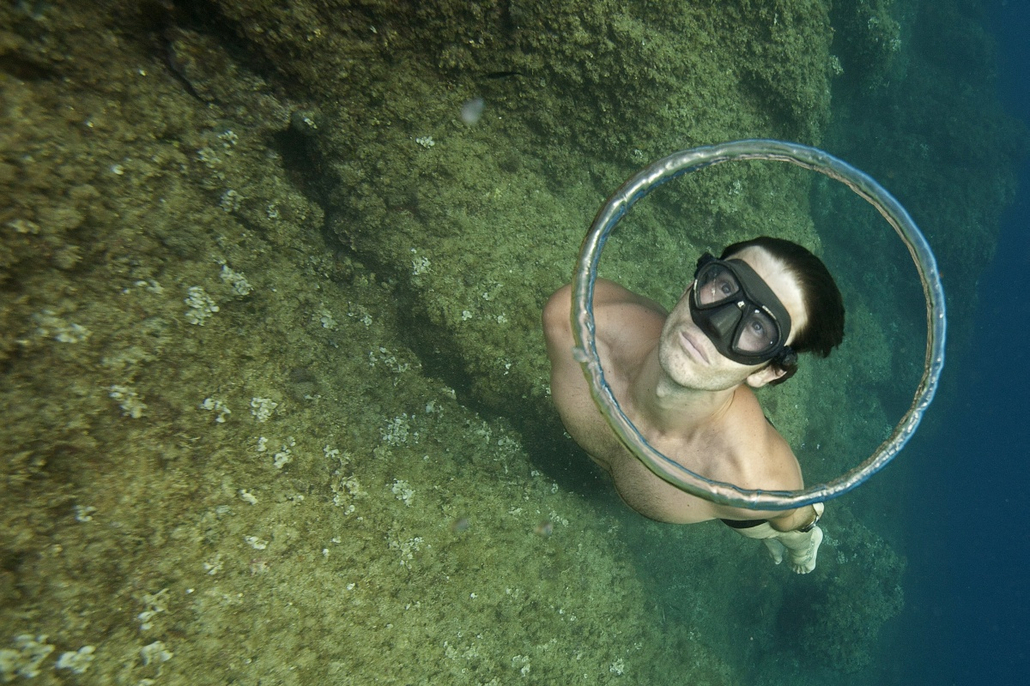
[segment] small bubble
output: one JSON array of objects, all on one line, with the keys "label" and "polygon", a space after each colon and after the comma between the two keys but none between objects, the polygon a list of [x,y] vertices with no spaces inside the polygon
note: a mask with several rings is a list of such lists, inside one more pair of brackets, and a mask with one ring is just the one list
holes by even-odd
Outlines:
[{"label": "small bubble", "polygon": [[471,126],[477,124],[483,114],[485,107],[485,100],[481,97],[475,97],[468,100],[462,105],[460,115],[463,122],[467,125]]}]

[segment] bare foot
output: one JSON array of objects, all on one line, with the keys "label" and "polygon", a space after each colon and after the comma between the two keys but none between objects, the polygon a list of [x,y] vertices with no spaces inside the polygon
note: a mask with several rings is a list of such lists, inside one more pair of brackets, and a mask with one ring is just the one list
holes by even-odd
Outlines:
[{"label": "bare foot", "polygon": [[813,571],[816,567],[817,553],[823,539],[823,531],[817,526],[810,532],[811,537],[808,545],[801,549],[788,549],[788,555],[790,559],[790,564],[794,572],[800,574],[807,574]]},{"label": "bare foot", "polygon": [[763,541],[775,565],[781,564],[786,548],[782,543],[774,538],[766,538]]}]

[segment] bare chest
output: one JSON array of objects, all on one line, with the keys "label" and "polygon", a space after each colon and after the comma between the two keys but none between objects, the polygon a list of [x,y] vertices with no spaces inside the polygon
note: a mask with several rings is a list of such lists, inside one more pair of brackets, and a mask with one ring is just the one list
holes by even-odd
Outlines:
[{"label": "bare chest", "polygon": [[[659,521],[673,523],[694,523],[720,517],[716,505],[676,488],[653,473],[621,443],[592,401],[565,408],[560,412],[570,434],[592,459],[609,473],[620,496],[627,505],[646,517]],[[724,479],[727,471],[720,467],[719,461],[726,456],[726,448],[716,442],[703,440],[686,441],[655,436],[645,436],[653,447],[688,469],[709,478]]]}]

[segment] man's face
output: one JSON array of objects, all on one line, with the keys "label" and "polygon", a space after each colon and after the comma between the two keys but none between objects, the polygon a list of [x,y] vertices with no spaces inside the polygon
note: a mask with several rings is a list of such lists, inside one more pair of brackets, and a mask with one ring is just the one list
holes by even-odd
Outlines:
[{"label": "man's face", "polygon": [[[719,352],[703,330],[694,323],[690,311],[690,289],[688,288],[666,320],[659,343],[659,360],[663,369],[673,381],[685,387],[700,390],[726,390],[746,381],[757,387],[777,377],[777,371],[766,364],[746,365],[730,360]],[[789,344],[795,332],[805,327],[807,318],[800,289],[792,276],[762,248],[750,247],[730,257],[745,261],[776,295],[789,315],[792,323]]]}]

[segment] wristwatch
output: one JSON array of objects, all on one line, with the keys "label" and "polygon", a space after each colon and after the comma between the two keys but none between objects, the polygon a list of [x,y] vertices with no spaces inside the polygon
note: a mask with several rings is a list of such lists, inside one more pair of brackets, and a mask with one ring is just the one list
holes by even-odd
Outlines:
[{"label": "wristwatch", "polygon": [[821,503],[814,503],[813,508],[815,511],[815,516],[811,522],[796,530],[802,533],[807,533],[814,529],[821,518],[824,511],[824,504],[820,502]]}]

